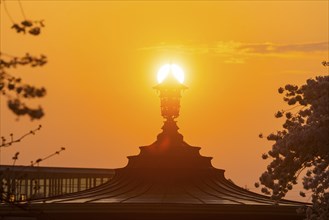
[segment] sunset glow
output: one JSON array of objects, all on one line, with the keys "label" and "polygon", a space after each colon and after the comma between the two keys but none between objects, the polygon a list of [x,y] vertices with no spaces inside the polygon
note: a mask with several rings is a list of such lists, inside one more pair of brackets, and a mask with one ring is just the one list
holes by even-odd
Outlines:
[{"label": "sunset glow", "polygon": [[178,65],[174,64],[164,64],[159,70],[157,74],[157,79],[158,83],[162,83],[170,74],[181,83],[185,82],[184,81],[184,72]]},{"label": "sunset glow", "polygon": [[[0,165],[12,165],[14,154],[21,153],[15,165],[30,165],[30,161],[34,161],[65,147],[65,152],[42,162],[39,166],[54,167],[122,168],[128,163],[127,156],[139,154],[139,146],[148,145],[156,140],[163,124],[159,98],[153,87],[170,79],[178,82],[174,86],[183,87],[182,82],[190,88],[183,93],[177,125],[186,142],[202,148],[199,154],[212,157],[212,166],[226,170],[224,174],[238,185],[256,191],[254,184],[269,162],[262,159],[262,154],[271,150],[272,142],[259,138],[260,133],[266,135],[282,128],[283,121],[274,117],[276,111],[288,109],[277,89],[288,84],[301,86],[310,78],[329,73],[329,67],[322,65],[323,61],[329,61],[329,28],[329,1],[108,1],[0,1],[0,19],[1,57],[8,63],[16,57],[24,57],[26,53],[36,57],[47,55],[48,64],[41,66],[20,65],[7,69],[10,76],[21,79],[21,85],[30,84],[39,88],[46,88],[47,94],[39,99],[22,98],[22,102],[34,109],[43,107],[45,114],[41,120],[31,120],[27,115],[17,116],[8,107],[8,95],[1,95],[0,106],[0,143],[2,136],[8,140],[18,138],[41,125],[42,129],[34,135],[29,136],[12,146],[0,149]],[[44,26],[38,36],[31,36],[27,26],[25,34],[12,28],[15,23],[21,26],[23,17],[20,2],[28,21],[44,20]],[[288,199],[299,199],[299,189],[294,186],[295,193]],[[4,88],[14,94],[16,89]]]}]

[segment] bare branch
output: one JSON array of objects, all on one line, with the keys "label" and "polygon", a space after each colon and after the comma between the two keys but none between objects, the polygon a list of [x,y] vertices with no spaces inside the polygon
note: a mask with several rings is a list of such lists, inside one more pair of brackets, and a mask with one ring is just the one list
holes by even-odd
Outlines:
[{"label": "bare branch", "polygon": [[40,124],[39,127],[33,130],[32,130],[29,132],[16,139],[14,139],[13,134],[10,134],[10,140],[8,143],[7,141],[3,136],[1,137],[2,141],[2,144],[1,142],[0,147],[9,147],[13,145],[15,143],[21,142],[21,140],[22,140],[28,136],[31,135],[35,135],[36,132],[40,130],[42,126]]},{"label": "bare branch", "polygon": [[60,150],[53,153],[43,158],[38,158],[37,160],[33,161],[31,161],[31,166],[33,166],[37,164],[38,166],[39,164],[39,163],[44,161],[56,155],[58,155],[63,151],[67,149],[65,147],[61,147]]}]

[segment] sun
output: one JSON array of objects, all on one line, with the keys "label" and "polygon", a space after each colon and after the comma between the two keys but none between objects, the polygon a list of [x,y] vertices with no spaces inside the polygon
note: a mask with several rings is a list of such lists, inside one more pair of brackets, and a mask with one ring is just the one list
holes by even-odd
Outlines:
[{"label": "sun", "polygon": [[158,83],[161,83],[171,74],[178,82],[183,83],[184,81],[184,72],[181,67],[180,67],[176,64],[164,64],[159,70],[157,74],[157,79]]}]

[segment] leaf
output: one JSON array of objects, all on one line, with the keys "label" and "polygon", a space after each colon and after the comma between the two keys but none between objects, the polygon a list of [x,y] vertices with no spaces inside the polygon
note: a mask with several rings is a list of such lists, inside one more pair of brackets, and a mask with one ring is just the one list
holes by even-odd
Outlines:
[{"label": "leaf", "polygon": [[35,27],[29,30],[29,32],[30,34],[35,35],[39,35],[41,31],[42,30],[38,27]]},{"label": "leaf", "polygon": [[31,21],[25,20],[26,21],[22,21],[21,24],[26,27],[31,27],[33,25]]}]

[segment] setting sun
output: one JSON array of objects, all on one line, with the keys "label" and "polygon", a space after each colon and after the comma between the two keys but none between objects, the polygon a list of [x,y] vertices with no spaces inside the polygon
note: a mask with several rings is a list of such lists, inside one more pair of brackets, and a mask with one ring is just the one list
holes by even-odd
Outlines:
[{"label": "setting sun", "polygon": [[181,83],[185,82],[184,81],[184,72],[182,69],[182,68],[175,64],[164,64],[159,70],[157,74],[157,79],[158,83],[162,83],[170,74],[177,80]]}]

